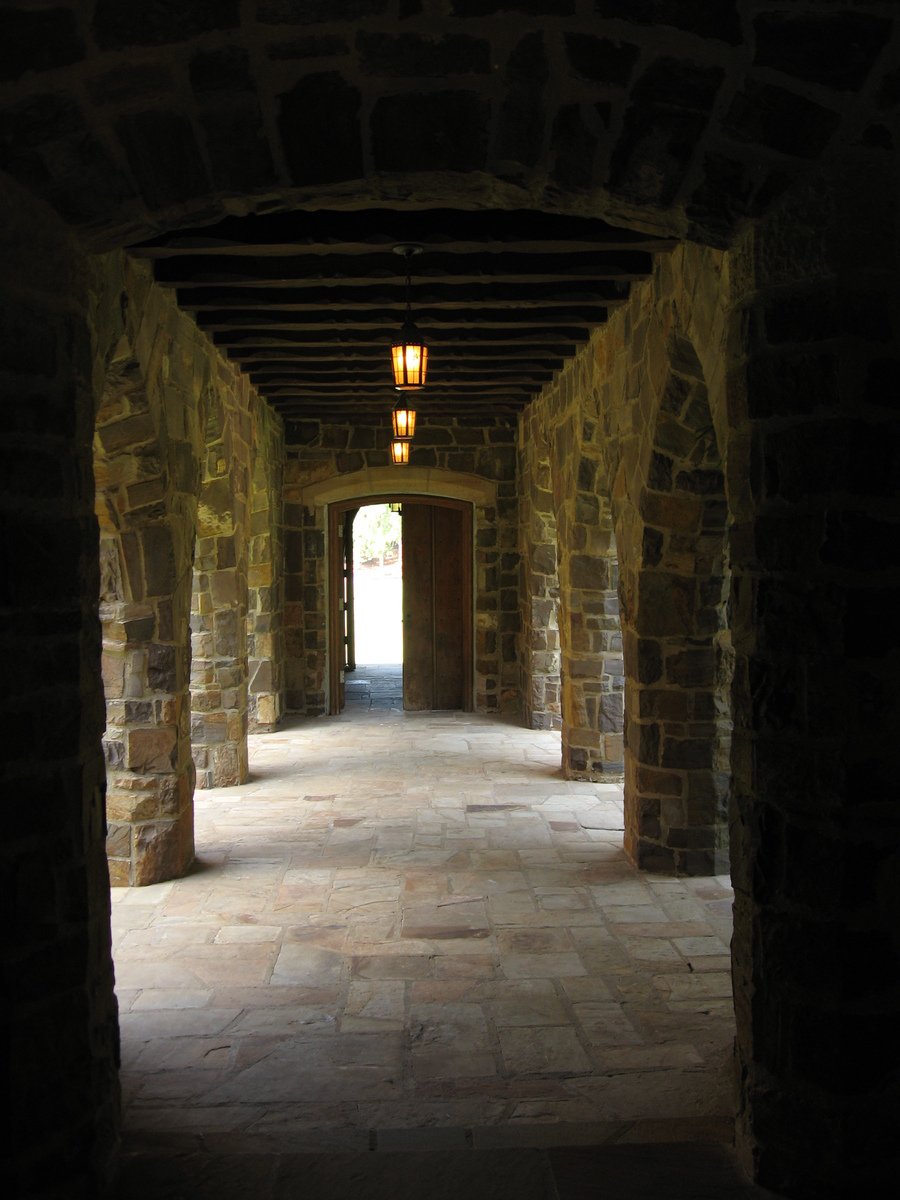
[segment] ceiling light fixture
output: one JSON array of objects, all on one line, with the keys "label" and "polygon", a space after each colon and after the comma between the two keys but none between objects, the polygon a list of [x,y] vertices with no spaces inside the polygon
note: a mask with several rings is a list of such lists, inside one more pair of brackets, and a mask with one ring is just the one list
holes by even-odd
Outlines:
[{"label": "ceiling light fixture", "polygon": [[423,252],[423,246],[413,243],[403,243],[394,246],[394,252],[404,258],[406,263],[406,317],[399,334],[392,344],[391,356],[395,389],[402,391],[409,391],[421,389],[425,383],[427,368],[428,350],[412,319],[410,300],[411,272],[410,265],[412,258]]},{"label": "ceiling light fixture", "polygon": [[390,443],[391,461],[393,465],[405,465],[409,463],[410,447],[411,442],[407,439],[403,440],[395,439]]},{"label": "ceiling light fixture", "polygon": [[394,437],[403,440],[412,439],[415,433],[416,411],[399,402],[392,412],[392,424]]}]

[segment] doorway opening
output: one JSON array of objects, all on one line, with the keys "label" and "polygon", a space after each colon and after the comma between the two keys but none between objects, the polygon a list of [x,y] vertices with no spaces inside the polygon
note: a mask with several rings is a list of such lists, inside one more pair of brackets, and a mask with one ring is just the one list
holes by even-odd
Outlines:
[{"label": "doorway opening", "polygon": [[403,709],[402,544],[400,503],[366,504],[347,513],[345,535],[351,538],[349,570],[343,578],[344,708],[356,710],[379,709]]},{"label": "doorway opening", "polygon": [[[365,699],[366,687],[358,666],[388,666],[394,658],[402,673],[402,708],[411,711],[452,710],[473,711],[473,507],[469,501],[411,495],[369,497],[331,504],[329,511],[329,709],[333,716]],[[368,575],[368,564],[383,561],[388,570],[380,581]],[[388,533],[398,527],[390,517],[400,518],[395,552]],[[396,598],[401,606],[399,638],[393,612]],[[369,653],[375,656],[371,663],[363,661]],[[384,670],[366,672],[384,676]],[[398,511],[385,517],[391,506]]]}]

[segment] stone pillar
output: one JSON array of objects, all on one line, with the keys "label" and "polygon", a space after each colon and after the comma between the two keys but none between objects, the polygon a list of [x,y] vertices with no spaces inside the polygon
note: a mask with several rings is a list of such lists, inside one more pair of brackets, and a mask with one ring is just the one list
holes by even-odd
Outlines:
[{"label": "stone pillar", "polygon": [[702,369],[689,341],[674,335],[667,345],[669,364],[635,506],[628,519],[629,533],[621,565],[627,687],[626,810],[626,850],[641,868],[698,875],[728,872],[727,828],[729,787],[731,651],[725,604],[728,584],[726,542],[727,509],[720,460]]},{"label": "stone pillar", "polygon": [[196,395],[179,387],[175,379],[153,368],[191,324],[142,269],[117,255],[94,260],[96,375],[101,384],[94,442],[95,506],[101,532],[101,607],[106,725],[108,852],[112,884],[141,886],[184,875],[193,860],[193,767],[190,754],[188,684],[190,668],[188,625],[196,503],[199,416]]},{"label": "stone pillar", "polygon": [[900,583],[900,405],[900,263],[895,165],[878,149],[859,149],[836,185],[818,184],[790,198],[735,255],[745,302],[740,324],[751,332],[748,354],[732,380],[736,426],[727,462],[738,503],[733,537],[735,677],[734,968],[741,1100],[737,1145],[759,1183],[791,1197],[823,1199],[879,1193],[898,1174],[896,1009],[899,974],[897,883],[900,873],[900,826],[896,804]]},{"label": "stone pillar", "polygon": [[3,389],[0,506],[3,569],[0,573],[0,647],[4,681],[0,701],[5,739],[3,776],[6,805],[3,833],[4,918],[2,1055],[8,1074],[4,1184],[13,1196],[106,1196],[119,1122],[117,1018],[110,947],[109,879],[104,852],[103,698],[100,683],[97,528],[92,509],[91,442],[93,419],[87,264],[56,215],[0,175],[0,377]]},{"label": "stone pillar", "polygon": [[191,743],[198,788],[233,786],[244,783],[248,777],[247,542],[251,428],[247,408],[233,402],[233,393],[224,385],[211,391],[207,416],[204,477],[199,499],[192,602]]},{"label": "stone pillar", "polygon": [[568,778],[598,780],[623,774],[623,702],[624,676],[618,595],[618,568],[611,510],[601,491],[602,483],[598,425],[581,413],[577,405],[555,431],[552,478],[557,531],[560,605],[563,770]]},{"label": "stone pillar", "polygon": [[270,731],[276,727],[284,709],[284,669],[283,622],[284,604],[282,500],[284,445],[283,427],[266,408],[262,408],[254,446],[254,460],[251,484],[250,525],[248,556],[248,623],[247,634],[249,730],[261,732]]},{"label": "stone pillar", "polygon": [[522,632],[519,639],[520,689],[525,725],[537,729],[561,729],[560,647],[558,618],[559,596],[556,519],[553,501],[549,445],[536,411],[525,411],[520,429],[519,466],[521,524],[520,529]]}]

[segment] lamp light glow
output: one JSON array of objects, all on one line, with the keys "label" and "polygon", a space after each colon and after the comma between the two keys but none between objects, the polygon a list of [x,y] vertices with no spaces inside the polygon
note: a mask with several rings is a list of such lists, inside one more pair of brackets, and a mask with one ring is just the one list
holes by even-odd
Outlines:
[{"label": "lamp light glow", "polygon": [[410,300],[410,288],[411,284],[410,265],[411,258],[422,252],[422,247],[416,244],[406,243],[394,247],[395,253],[403,256],[406,262],[406,316],[398,336],[391,345],[391,358],[394,386],[399,391],[417,390],[423,387],[426,380],[428,357],[428,349],[412,319]]},{"label": "lamp light glow", "polygon": [[416,411],[404,405],[399,404],[392,412],[392,422],[394,438],[408,440],[414,438],[416,419]]},{"label": "lamp light glow", "polygon": [[392,465],[404,465],[409,463],[410,445],[410,440],[392,440],[390,448]]}]

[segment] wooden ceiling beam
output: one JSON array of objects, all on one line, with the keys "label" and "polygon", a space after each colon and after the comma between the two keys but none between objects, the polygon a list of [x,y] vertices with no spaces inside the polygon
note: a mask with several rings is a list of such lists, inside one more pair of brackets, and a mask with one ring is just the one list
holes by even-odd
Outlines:
[{"label": "wooden ceiling beam", "polygon": [[[371,283],[357,287],[253,287],[202,286],[179,289],[177,295],[179,306],[193,312],[225,308],[254,309],[276,308],[281,310],[318,312],[327,307],[367,310],[405,305],[405,285],[396,285]],[[471,311],[484,308],[509,307],[516,310],[576,306],[614,307],[625,303],[629,293],[628,282],[598,281],[533,284],[521,282],[513,285],[482,282],[475,287],[435,284],[418,285],[415,290],[416,307],[458,308]]]},{"label": "wooden ceiling beam", "polygon": [[[205,312],[198,317],[198,323],[204,330],[253,329],[319,330],[348,329],[368,330],[393,327],[394,337],[405,319],[403,310],[362,313],[325,309],[319,313],[305,317],[279,310],[270,312],[219,310]],[[514,327],[523,329],[532,326],[551,328],[555,326],[592,328],[607,321],[607,309],[560,309],[539,311],[487,310],[474,314],[433,310],[417,310],[414,314],[416,326],[427,339],[432,330],[457,328],[471,330]]]},{"label": "wooden ceiling beam", "polygon": [[302,211],[230,218],[209,226],[174,231],[129,247],[129,254],[156,259],[186,254],[264,255],[359,253],[374,249],[390,249],[398,243],[420,242],[428,251],[450,247],[477,252],[514,248],[532,253],[555,249],[645,249],[653,254],[671,250],[678,244],[676,239],[613,226],[597,219],[531,211],[494,211],[431,209],[415,211],[377,208],[353,211]]},{"label": "wooden ceiling beam", "polygon": [[[272,347],[334,347],[358,348],[364,346],[377,347],[386,352],[396,331],[393,327],[352,333],[342,329],[331,334],[310,330],[259,329],[252,331],[241,329],[212,331],[213,340],[218,346],[257,349]],[[530,353],[532,347],[543,344],[557,347],[568,356],[588,338],[585,328],[541,327],[515,327],[502,329],[475,329],[462,331],[433,329],[429,332],[429,347],[453,346],[466,348],[477,345],[512,346],[525,346]]]},{"label": "wooden ceiling beam", "polygon": [[[181,289],[227,285],[293,287],[329,281],[344,286],[406,279],[403,261],[396,255],[388,253],[359,257],[341,255],[286,257],[234,257],[230,259],[199,256],[187,256],[160,260],[154,265],[158,281]],[[583,279],[632,281],[647,278],[652,270],[653,256],[643,251],[613,251],[606,253],[516,254],[434,254],[416,260],[411,300],[416,303],[416,281],[422,280],[434,283],[478,284],[484,282],[565,282],[575,278]]]}]

